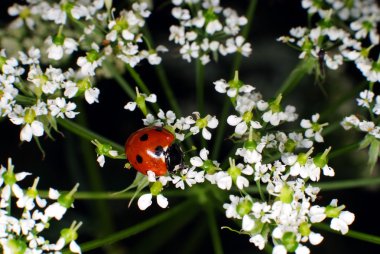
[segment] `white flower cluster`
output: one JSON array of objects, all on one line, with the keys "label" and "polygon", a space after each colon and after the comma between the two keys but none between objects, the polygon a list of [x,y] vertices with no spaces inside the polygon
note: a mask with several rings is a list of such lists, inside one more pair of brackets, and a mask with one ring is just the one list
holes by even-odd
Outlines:
[{"label": "white flower cluster", "polygon": [[379,59],[372,59],[369,53],[378,49],[380,35],[377,29],[380,21],[380,8],[376,0],[360,1],[361,0],[348,1],[340,1],[326,0],[322,1],[306,0],[302,0],[302,7],[308,10],[309,15],[319,15],[319,20],[316,27],[309,28],[305,27],[298,27],[290,29],[290,36],[281,36],[279,40],[297,47],[302,53],[298,56],[303,59],[311,58],[323,63],[329,68],[335,70],[346,61],[353,61],[356,66],[367,80],[373,82],[380,81],[380,68]]},{"label": "white flower cluster", "polygon": [[0,190],[1,194],[0,205],[0,249],[4,254],[23,253],[33,254],[38,253],[62,253],[63,248],[68,245],[71,253],[81,253],[80,247],[75,241],[77,237],[77,231],[82,224],[74,222],[70,228],[62,229],[60,238],[54,243],[46,239],[43,235],[43,231],[49,227],[53,220],[61,220],[68,208],[73,207],[73,196],[78,186],[75,186],[73,190],[67,194],[60,194],[57,190],[49,189],[49,199],[40,198],[37,188],[39,178],[36,178],[32,186],[26,190],[22,190],[18,183],[31,173],[26,172],[14,173],[14,167],[10,158],[7,167],[0,166]]},{"label": "white flower cluster", "polygon": [[[205,170],[209,181],[224,190],[230,190],[235,186],[243,193],[247,193],[247,188],[254,184],[258,185],[261,196],[257,198],[247,194],[242,196],[229,195],[231,203],[224,204],[227,218],[241,220],[241,229],[236,230],[250,235],[250,242],[254,243],[259,249],[263,249],[271,238],[274,245],[273,253],[309,253],[308,242],[313,245],[319,244],[323,239],[321,235],[310,230],[313,224],[322,222],[327,218],[332,218],[330,227],[344,234],[348,233],[348,226],[354,221],[354,215],[347,211],[343,211],[344,206],[337,206],[337,201],[333,200],[330,205],[324,207],[314,204],[320,189],[312,186],[311,182],[318,182],[322,174],[331,177],[335,175],[334,171],[328,164],[328,155],[330,148],[321,154],[313,155],[313,139],[318,142],[324,142],[321,134],[323,127],[327,124],[318,124],[319,114],[312,115],[312,121],[303,119],[300,126],[306,129],[305,133],[274,131],[273,128],[285,122],[295,121],[297,117],[294,107],[288,106],[283,111],[280,106],[281,95],[270,101],[264,101],[259,93],[255,92],[255,88],[240,81],[236,74],[234,79],[228,82],[221,80],[215,82],[215,88],[218,92],[225,93],[229,96],[238,115],[230,115],[227,119],[228,124],[235,126],[234,136],[242,145],[236,149],[235,158],[229,158],[229,168],[225,170],[215,169],[212,175],[207,170],[207,165],[211,163],[204,155],[206,151],[201,151],[201,156],[192,158],[190,162],[195,166]],[[280,154],[280,159],[267,160],[271,158],[276,158],[274,154]],[[261,190],[261,185],[265,185],[266,193]]]},{"label": "white flower cluster", "polygon": [[145,24],[145,20],[149,17],[151,13],[148,9],[147,3],[134,3],[132,6],[132,10],[122,10],[118,18],[112,20],[108,23],[107,27],[109,31],[105,37],[106,41],[110,44],[106,46],[104,50],[107,55],[115,54],[116,57],[132,67],[136,66],[142,59],[147,59],[150,64],[157,65],[161,63],[161,57],[158,56],[157,52],[165,52],[168,50],[163,46],[159,46],[155,49],[143,50],[140,49],[139,44],[143,42],[143,35],[141,31]]},{"label": "white flower cluster", "polygon": [[77,106],[72,100],[74,97],[83,95],[88,103],[91,104],[98,101],[99,90],[91,86],[91,80],[87,77],[82,78],[72,69],[65,71],[61,69],[50,66],[46,68],[40,63],[41,54],[39,49],[31,48],[27,54],[20,51],[18,58],[14,57],[7,57],[5,50],[0,50],[0,117],[8,117],[11,122],[22,127],[20,134],[20,140],[30,142],[33,136],[38,137],[42,136],[45,132],[50,134],[50,128],[56,128],[56,118],[74,118],[79,113],[75,111]]},{"label": "white flower cluster", "polygon": [[172,10],[173,17],[178,20],[180,24],[171,26],[169,40],[181,46],[180,51],[182,58],[189,62],[195,59],[200,59],[203,65],[207,64],[212,56],[216,61],[218,53],[224,56],[228,54],[232,54],[238,52],[245,56],[249,56],[251,52],[251,47],[250,43],[246,42],[243,36],[239,35],[240,28],[247,24],[247,19],[243,16],[239,16],[234,9],[220,7],[220,0],[194,1],[171,0],[175,6]]},{"label": "white flower cluster", "polygon": [[369,90],[365,90],[360,93],[360,98],[357,99],[358,106],[365,108],[373,117],[370,121],[365,118],[361,119],[357,116],[353,114],[344,118],[344,119],[341,123],[342,127],[346,130],[353,128],[360,131],[367,133],[380,141],[380,126],[378,125],[376,120],[380,114],[380,97],[378,94],[375,98],[375,94]]}]

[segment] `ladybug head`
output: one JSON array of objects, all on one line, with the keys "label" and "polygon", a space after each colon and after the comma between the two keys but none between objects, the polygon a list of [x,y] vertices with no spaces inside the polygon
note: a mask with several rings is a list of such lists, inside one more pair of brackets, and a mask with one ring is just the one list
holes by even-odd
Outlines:
[{"label": "ladybug head", "polygon": [[183,168],[183,162],[184,156],[182,150],[178,144],[177,143],[173,143],[173,144],[169,146],[166,152],[165,159],[166,164],[167,168],[170,172]]}]

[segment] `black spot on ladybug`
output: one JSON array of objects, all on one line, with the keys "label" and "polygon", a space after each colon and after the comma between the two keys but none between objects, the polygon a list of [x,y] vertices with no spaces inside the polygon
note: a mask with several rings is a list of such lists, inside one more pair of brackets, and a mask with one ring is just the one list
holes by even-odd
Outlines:
[{"label": "black spot on ladybug", "polygon": [[143,162],[143,158],[139,155],[138,156],[137,154],[136,159],[138,163],[142,163]]},{"label": "black spot on ladybug", "polygon": [[144,133],[146,134],[144,134],[139,138],[141,142],[142,141],[147,141],[149,136],[147,135],[149,134]]},{"label": "black spot on ladybug", "polygon": [[162,132],[163,130],[163,128],[161,127],[155,127],[155,130],[159,132]]},{"label": "black spot on ladybug", "polygon": [[160,156],[163,154],[164,150],[162,146],[157,146],[155,149],[155,155],[159,157]]}]

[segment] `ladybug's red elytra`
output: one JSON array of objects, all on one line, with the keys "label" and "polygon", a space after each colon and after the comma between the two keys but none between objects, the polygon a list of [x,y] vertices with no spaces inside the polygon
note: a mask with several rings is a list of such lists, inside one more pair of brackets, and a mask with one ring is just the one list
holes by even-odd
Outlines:
[{"label": "ladybug's red elytra", "polygon": [[164,175],[169,171],[173,171],[177,166],[182,167],[183,165],[183,153],[180,147],[175,141],[175,136],[169,131],[161,127],[147,127],[140,129],[130,135],[126,142],[125,147],[126,156],[130,164],[137,170],[143,174],[147,175],[147,171],[153,171],[157,177]]}]

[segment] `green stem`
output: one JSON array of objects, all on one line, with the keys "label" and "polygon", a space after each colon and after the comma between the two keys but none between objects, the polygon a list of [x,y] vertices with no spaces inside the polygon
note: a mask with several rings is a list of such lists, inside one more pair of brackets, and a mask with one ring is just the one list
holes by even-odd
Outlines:
[{"label": "green stem", "polygon": [[345,146],[337,149],[335,149],[330,153],[329,154],[328,158],[331,159],[333,158],[341,155],[355,150],[360,146],[360,142],[356,142],[358,143],[355,143],[348,145]]},{"label": "green stem", "polygon": [[112,76],[120,86],[126,93],[130,98],[134,100],[136,97],[135,91],[131,86],[123,77],[120,73],[109,61],[105,60],[104,60],[102,65],[106,70],[110,72]]},{"label": "green stem", "polygon": [[[348,233],[344,235],[344,236],[353,238],[359,240],[375,244],[380,245],[380,238],[379,236],[371,235],[366,233],[358,232],[360,231],[355,231],[350,229]],[[330,228],[328,225],[320,223],[321,224],[312,224],[317,228],[326,231],[338,234],[340,233]]]},{"label": "green stem", "polygon": [[256,182],[257,189],[259,193],[260,197],[262,201],[265,201],[266,199],[261,187],[261,183],[258,179]]},{"label": "green stem", "polygon": [[359,188],[364,187],[375,186],[380,185],[380,178],[361,178],[363,179],[358,178],[360,179],[345,180],[329,182],[320,183],[312,184],[315,186],[319,187],[323,191],[343,190],[344,189]]},{"label": "green stem", "polygon": [[204,66],[201,61],[202,60],[197,59],[196,62],[196,86],[197,108],[201,115],[203,116],[204,112],[204,100],[205,102],[204,93],[204,85],[205,81],[204,70],[205,70]]},{"label": "green stem", "polygon": [[160,81],[160,83],[168,101],[169,101],[169,104],[177,116],[178,116],[182,115],[181,110],[181,109],[173,92],[167,76],[165,70],[161,64],[160,65],[156,65],[155,68],[157,75]]},{"label": "green stem", "polygon": [[231,108],[231,104],[229,98],[224,98],[224,102],[220,119],[216,134],[214,146],[213,146],[211,158],[216,161],[219,156],[220,152],[220,151],[222,147],[222,143],[224,139],[225,132],[227,124],[226,120],[229,114]]},{"label": "green stem", "polygon": [[112,147],[120,152],[124,152],[124,147],[100,135],[76,123],[72,121],[65,119],[58,119],[58,123],[63,127],[69,131],[81,137],[90,141],[96,139],[100,142],[108,144],[112,146]]},{"label": "green stem", "polygon": [[[86,174],[86,179],[88,179],[89,185],[92,191],[104,191],[104,186],[103,179],[99,171],[101,168],[97,165],[96,160],[96,156],[94,146],[88,141],[83,139],[79,139],[79,145],[81,150],[81,154],[73,156],[76,160],[76,162],[74,162],[78,168],[84,167]],[[98,227],[102,226],[102,230],[96,233],[95,236],[100,237],[110,234],[114,231],[114,224],[111,217],[111,212],[107,203],[105,200],[96,200],[94,203],[95,209],[91,209],[93,216],[96,220]],[[81,113],[78,117],[78,122],[82,127],[86,127],[88,125],[84,108],[83,103],[79,103],[79,110]],[[77,163],[82,160],[83,164]],[[73,144],[72,147],[76,147]]]},{"label": "green stem", "polygon": [[206,211],[208,220],[209,228],[213,244],[214,249],[214,253],[219,254],[223,254],[223,249],[222,244],[218,230],[220,228],[217,224],[215,216],[215,214],[211,205],[207,205],[206,207]]},{"label": "green stem", "polygon": [[26,96],[21,95],[17,95],[15,99],[16,99],[17,103],[24,105],[34,105],[36,102],[36,100],[37,99]]},{"label": "green stem", "polygon": [[[312,184],[313,186],[321,188],[322,191],[331,191],[349,189],[366,187],[375,186],[379,186],[380,184],[380,179],[379,177],[377,178],[371,178],[355,179],[345,180],[326,182],[318,183],[314,183]],[[260,193],[258,186],[250,186],[250,187],[246,189],[246,192],[251,194]],[[263,192],[266,192],[266,189],[264,189]]]},{"label": "green stem", "polygon": [[[181,110],[176,97],[175,97],[170,84],[165,70],[162,64],[160,64],[154,66],[156,74],[157,75],[163,90],[165,94],[166,98],[169,102],[169,104],[174,112],[177,116],[182,115]],[[147,26],[146,24],[143,29],[144,37],[146,42],[152,47],[153,47],[155,43],[154,42]]]},{"label": "green stem", "polygon": [[[212,151],[211,159],[216,160],[219,156],[222,142],[224,138],[226,126],[226,120],[228,116],[231,107],[230,98],[225,98],[224,101],[221,115],[219,123],[216,134],[215,142]],[[247,17],[248,21],[247,25],[243,28],[242,32],[242,36],[247,40],[249,33],[251,30],[252,23],[255,11],[256,11],[257,0],[251,0],[249,5],[245,16]],[[235,76],[235,71],[239,69],[241,64],[242,58],[242,54],[235,54],[233,65],[231,73],[231,79]]]},{"label": "green stem", "polygon": [[294,89],[300,82],[304,76],[310,72],[315,65],[315,59],[309,58],[308,59],[301,61],[291,73],[279,89],[276,94],[276,97],[280,94],[284,95],[282,96],[284,97]]},{"label": "green stem", "polygon": [[166,211],[154,217],[136,225],[130,227],[124,230],[115,233],[107,237],[100,239],[81,244],[81,248],[82,252],[88,251],[111,244],[116,242],[127,238],[142,232],[157,225],[158,224],[172,218],[175,214],[183,213],[189,209],[193,206],[193,202],[188,201]]},{"label": "green stem", "polygon": [[[151,93],[148,88],[144,81],[142,80],[140,76],[136,70],[129,65],[127,64],[126,66],[128,71],[136,83],[139,88],[140,88],[142,92],[148,95],[151,94]],[[158,104],[156,103],[151,104],[151,105],[156,112],[158,112],[159,108]]]},{"label": "green stem", "polygon": [[[250,3],[247,9],[246,15],[245,15],[248,21],[248,22],[245,26],[242,31],[242,35],[246,40],[248,37],[249,33],[251,30],[252,23],[254,14],[256,10],[257,0],[250,0]],[[240,54],[236,54],[233,61],[233,66],[231,75],[232,77],[234,76],[234,72],[240,68],[241,63],[242,59],[242,55]]]}]

